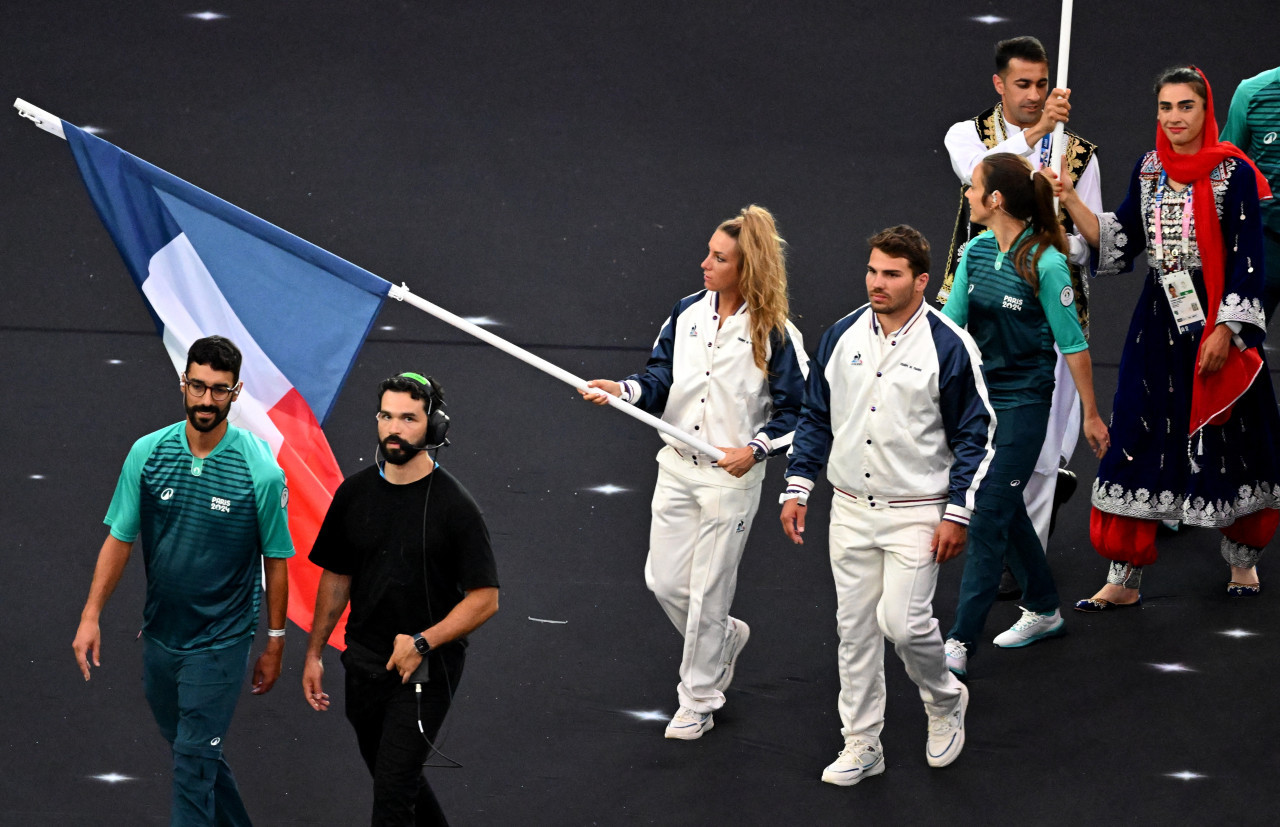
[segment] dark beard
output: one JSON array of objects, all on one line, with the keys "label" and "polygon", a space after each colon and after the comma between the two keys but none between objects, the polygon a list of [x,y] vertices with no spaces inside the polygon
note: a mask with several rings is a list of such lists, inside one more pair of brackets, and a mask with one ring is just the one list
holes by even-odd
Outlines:
[{"label": "dark beard", "polygon": [[[188,421],[195,430],[202,433],[207,433],[214,430],[225,421],[229,413],[230,405],[225,408],[220,408],[213,405],[197,405],[195,406],[184,406]],[[213,421],[208,425],[202,425],[196,418],[196,414],[201,412],[211,412],[215,414]]]},{"label": "dark beard", "polygon": [[396,437],[388,437],[379,443],[384,459],[390,464],[399,466],[407,463],[424,449],[409,444]]}]

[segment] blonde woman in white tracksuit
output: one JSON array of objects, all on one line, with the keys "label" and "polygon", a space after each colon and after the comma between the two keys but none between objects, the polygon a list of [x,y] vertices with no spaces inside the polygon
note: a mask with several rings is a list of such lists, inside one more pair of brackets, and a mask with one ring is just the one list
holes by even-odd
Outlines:
[{"label": "blonde woman in white tracksuit", "polygon": [[[719,463],[664,434],[665,447],[658,453],[659,475],[653,499],[649,551],[645,569],[646,582],[685,641],[677,691],[680,707],[666,729],[666,737],[692,741],[713,727],[713,712],[723,706],[737,658],[751,633],[746,623],[729,615],[742,554],[759,502],[766,458],[789,448],[802,401],[808,360],[799,331],[788,320],[787,283],[783,245],[771,213],[754,204],[716,228],[702,264],[704,289],[678,301],[660,332],[644,371],[620,381],[593,379],[588,386],[628,401],[725,452]],[[582,393],[587,400],[606,404],[600,393]]]}]

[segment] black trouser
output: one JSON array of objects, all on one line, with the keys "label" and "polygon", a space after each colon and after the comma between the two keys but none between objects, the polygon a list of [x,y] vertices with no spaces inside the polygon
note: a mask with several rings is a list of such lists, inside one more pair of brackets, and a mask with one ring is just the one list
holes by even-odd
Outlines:
[{"label": "black trouser", "polygon": [[[426,739],[434,741],[447,713],[464,666],[464,650],[456,645],[429,654],[430,680],[422,686],[421,699],[417,696],[414,684],[402,684],[397,673],[363,668],[344,655],[343,660],[346,670],[346,715],[355,730],[361,754],[374,780],[374,796],[371,823],[374,827],[444,825],[448,823],[423,773],[423,765],[432,750]],[[418,731],[419,707],[423,732]]]}]

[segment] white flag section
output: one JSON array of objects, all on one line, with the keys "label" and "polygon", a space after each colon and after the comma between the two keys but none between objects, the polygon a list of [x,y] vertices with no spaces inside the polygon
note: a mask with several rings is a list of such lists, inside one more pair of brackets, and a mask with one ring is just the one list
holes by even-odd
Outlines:
[{"label": "white flag section", "polygon": [[240,377],[244,387],[232,409],[230,421],[253,432],[267,441],[277,457],[285,438],[268,415],[293,387],[262,349],[231,307],[186,235],[182,233],[151,257],[148,276],[140,287],[152,309],[163,322],[163,343],[179,375],[185,371],[187,352],[194,341],[214,330],[237,344],[244,358]]}]

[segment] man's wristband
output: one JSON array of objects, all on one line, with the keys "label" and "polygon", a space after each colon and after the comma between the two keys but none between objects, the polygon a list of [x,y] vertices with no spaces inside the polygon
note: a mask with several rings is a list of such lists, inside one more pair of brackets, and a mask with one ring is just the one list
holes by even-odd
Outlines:
[{"label": "man's wristband", "polygon": [[268,637],[277,638],[275,637],[281,638],[285,637],[286,633],[286,628],[274,629],[268,628],[267,633]]}]

